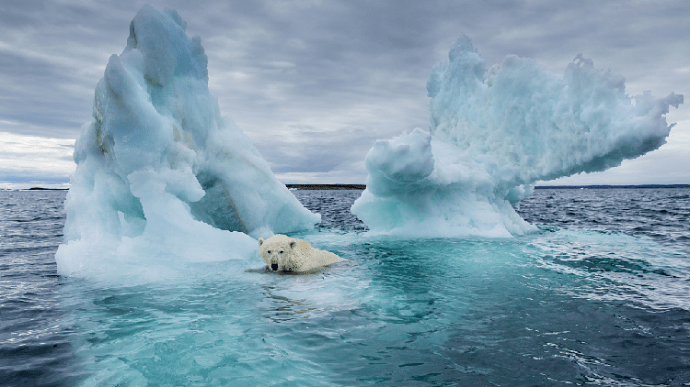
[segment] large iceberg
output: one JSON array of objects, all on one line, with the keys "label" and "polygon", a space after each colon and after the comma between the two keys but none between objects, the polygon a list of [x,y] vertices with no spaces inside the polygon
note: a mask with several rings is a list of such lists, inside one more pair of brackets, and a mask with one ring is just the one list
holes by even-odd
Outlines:
[{"label": "large iceberg", "polygon": [[663,145],[673,125],[668,125],[664,116],[671,105],[676,107],[683,102],[683,95],[672,94],[657,100],[648,91],[632,98],[626,95],[623,76],[594,68],[592,61],[578,56],[567,67],[563,76],[554,75],[530,59],[507,56],[502,63],[489,68],[466,36],[456,42],[449,54],[449,61],[438,64],[433,70],[427,84],[430,106],[430,133],[417,129],[393,139],[377,141],[366,157],[367,188],[351,209],[374,232],[432,237],[521,235],[536,229],[517,214],[512,206],[531,194],[535,182],[586,172],[602,171],[621,164],[622,160],[638,157]]},{"label": "large iceberg", "polygon": [[185,32],[186,24],[174,10],[159,11],[147,5],[141,9],[131,23],[127,45],[122,54],[111,56],[103,77],[96,87],[92,121],[84,127],[75,147],[74,158],[77,165],[66,200],[65,243],[60,246],[56,254],[58,273],[64,275],[92,271],[104,271],[112,263],[150,259],[158,261],[220,260],[246,257],[256,250],[257,242],[252,238],[310,228],[320,221],[320,216],[309,211],[275,178],[268,165],[251,142],[236,125],[221,118],[217,102],[208,89],[207,59],[198,35],[190,39]]}]

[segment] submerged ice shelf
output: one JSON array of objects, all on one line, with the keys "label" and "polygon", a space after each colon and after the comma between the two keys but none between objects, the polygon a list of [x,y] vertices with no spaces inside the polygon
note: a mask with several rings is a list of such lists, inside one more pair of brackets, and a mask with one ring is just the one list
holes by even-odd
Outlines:
[{"label": "submerged ice shelf", "polygon": [[489,68],[467,37],[462,37],[450,50],[449,61],[438,64],[433,70],[427,84],[430,106],[430,133],[417,129],[390,140],[378,140],[365,159],[368,175],[364,195],[352,206],[352,212],[376,233],[439,237],[520,235],[535,229],[516,214],[512,207],[531,194],[535,182],[586,172],[600,171],[620,165],[623,160],[638,157],[663,145],[673,125],[668,125],[665,118],[670,107],[683,103],[683,96],[672,93],[665,98],[655,99],[649,92],[630,98],[625,92],[624,77],[594,68],[592,61],[579,56],[568,65],[562,77],[552,74],[530,59],[507,56],[502,63]]},{"label": "submerged ice shelf", "polygon": [[60,246],[56,255],[59,275],[67,275],[95,271],[106,272],[108,265],[145,259],[163,263],[167,261],[212,260],[248,257],[257,249],[256,237],[310,228],[321,219],[303,207],[277,179],[251,142],[236,125],[221,118],[217,102],[208,89],[207,58],[198,36],[190,39],[185,33],[186,24],[174,10],[159,11],[146,5],[137,14],[131,24],[126,47],[122,54],[111,56],[103,77],[96,87],[92,121],[85,125],[75,147],[74,159],[77,165],[66,201],[65,243]]}]

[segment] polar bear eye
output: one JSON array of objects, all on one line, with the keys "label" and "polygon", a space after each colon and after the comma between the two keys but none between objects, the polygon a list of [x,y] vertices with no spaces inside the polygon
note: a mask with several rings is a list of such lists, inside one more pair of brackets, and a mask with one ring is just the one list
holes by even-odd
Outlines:
[{"label": "polar bear eye", "polygon": [[284,251],[280,250],[282,251],[279,251],[279,254],[283,254]]},{"label": "polar bear eye", "polygon": [[268,250],[267,253],[270,254],[271,254],[271,250]]}]

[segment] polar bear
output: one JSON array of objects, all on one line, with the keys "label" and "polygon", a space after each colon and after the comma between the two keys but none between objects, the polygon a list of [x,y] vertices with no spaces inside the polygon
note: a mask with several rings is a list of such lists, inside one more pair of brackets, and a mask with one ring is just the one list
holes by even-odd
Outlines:
[{"label": "polar bear", "polygon": [[266,264],[266,271],[281,272],[303,273],[344,260],[335,254],[330,252],[313,248],[309,242],[279,234],[278,234],[266,240],[259,238],[260,253],[261,257]]}]

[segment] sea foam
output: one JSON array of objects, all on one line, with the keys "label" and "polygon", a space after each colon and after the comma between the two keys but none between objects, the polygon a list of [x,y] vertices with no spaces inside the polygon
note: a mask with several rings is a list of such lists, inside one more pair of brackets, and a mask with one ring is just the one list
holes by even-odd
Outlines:
[{"label": "sea foam", "polygon": [[369,226],[372,233],[395,234],[430,237],[481,236],[503,236],[520,235],[537,229],[517,215],[512,207],[531,194],[535,182],[586,172],[600,171],[620,165],[623,160],[637,157],[662,146],[673,125],[668,125],[665,116],[670,106],[678,107],[684,96],[672,93],[664,98],[655,98],[648,92],[632,97],[625,94],[624,77],[594,68],[593,62],[578,55],[561,77],[549,72],[532,60],[509,55],[500,63],[489,68],[467,37],[461,37],[450,50],[449,60],[435,66],[427,83],[430,106],[430,132],[417,129],[390,140],[378,140],[366,157],[367,188],[352,208],[352,212]]}]

